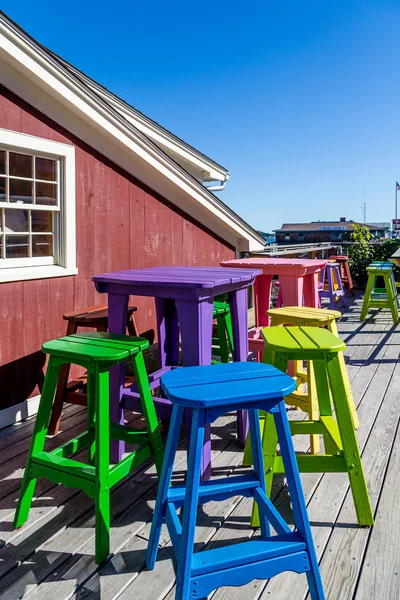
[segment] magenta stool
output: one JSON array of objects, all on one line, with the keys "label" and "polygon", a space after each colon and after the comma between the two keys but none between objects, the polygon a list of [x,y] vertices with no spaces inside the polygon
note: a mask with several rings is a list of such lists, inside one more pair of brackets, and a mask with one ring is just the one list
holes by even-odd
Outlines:
[{"label": "magenta stool", "polygon": [[335,308],[335,302],[341,298],[342,306],[347,307],[346,303],[343,286],[340,274],[339,263],[328,262],[321,272],[321,279],[320,283],[322,284],[321,289],[319,289],[319,295],[320,299],[325,298],[329,298],[331,310]]}]

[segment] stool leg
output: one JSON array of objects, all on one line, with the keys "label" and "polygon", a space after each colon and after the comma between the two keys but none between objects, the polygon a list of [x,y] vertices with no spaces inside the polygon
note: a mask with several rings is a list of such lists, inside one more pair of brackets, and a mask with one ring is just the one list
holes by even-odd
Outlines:
[{"label": "stool leg", "polygon": [[335,307],[334,292],[334,284],[332,274],[332,269],[328,267],[327,271],[328,285],[329,293],[330,309],[334,309]]},{"label": "stool leg", "polygon": [[228,344],[226,335],[225,320],[223,316],[217,316],[218,341],[219,343],[221,363],[229,363],[229,355]]},{"label": "stool leg", "polygon": [[87,448],[88,456],[88,464],[94,466],[95,464],[96,441],[95,438],[96,433],[95,422],[95,397],[96,385],[95,374],[88,372],[87,375],[87,431],[93,435],[92,439],[89,443]]},{"label": "stool leg", "polygon": [[[315,360],[313,365],[316,384],[319,409],[321,417],[327,416],[331,418],[332,414],[331,397],[329,387],[325,361]],[[323,436],[324,440],[324,444],[325,454],[332,455],[337,454],[337,448],[332,442],[330,435],[326,432]]]},{"label": "stool leg", "polygon": [[23,478],[21,488],[14,520],[14,527],[19,527],[24,524],[28,518],[31,504],[36,484],[36,479],[30,475],[31,461],[33,457],[44,449],[48,426],[51,410],[60,370],[60,366],[55,364],[55,358],[50,355],[44,382],[38,412],[36,418],[31,444]]},{"label": "stool leg", "polygon": [[360,316],[360,321],[364,321],[367,315],[371,296],[374,284],[374,275],[370,274],[369,273],[368,277],[365,294],[364,297],[363,304]]},{"label": "stool leg", "polygon": [[[68,363],[61,366],[57,388],[52,410],[49,426],[49,434],[54,435],[58,433],[62,415],[63,402],[69,377],[70,368],[70,364]],[[71,321],[68,321],[66,335],[68,336],[77,333],[77,325]]]},{"label": "stool leg", "polygon": [[[354,429],[359,429],[359,421],[352,391],[344,358],[343,352],[339,352],[338,355],[342,376],[345,387],[352,418]],[[332,332],[335,336],[339,337],[339,336],[335,319],[328,324],[328,330]]]},{"label": "stool leg", "polygon": [[[278,439],[273,416],[269,413],[265,413],[262,440],[262,448],[265,476],[266,494],[270,499],[271,495],[274,473],[274,467],[276,455]],[[260,524],[258,506],[256,502],[253,502],[253,505],[251,519],[251,527],[258,527]]]},{"label": "stool leg", "polygon": [[345,387],[341,375],[339,360],[337,355],[327,359],[327,368],[339,432],[341,438],[343,449],[343,454],[347,469],[351,489],[358,519],[359,525],[372,525],[374,521],[360,456],[357,441],[351,419],[351,415],[347,399]]},{"label": "stool leg", "polygon": [[[308,394],[309,415],[309,419],[316,422],[319,418],[319,410],[318,397],[316,389],[316,384],[315,380],[313,362],[311,361],[307,361],[308,383],[307,396]],[[319,454],[320,450],[320,440],[318,434],[311,434],[310,437],[311,454]]]},{"label": "stool leg", "polygon": [[311,570],[306,573],[310,591],[311,600],[325,600],[325,597],[316,554],[309,521],[295,453],[288,420],[285,408],[284,402],[280,401],[277,407],[277,411],[274,412],[275,424],[278,434],[279,443],[289,490],[294,516],[295,525],[297,530],[303,538],[306,543]]},{"label": "stool leg", "polygon": [[158,421],[153,400],[150,389],[145,365],[143,353],[139,352],[136,356],[132,357],[132,364],[139,393],[144,417],[146,422],[146,427],[150,445],[154,459],[158,475],[160,475],[163,461],[163,448]]},{"label": "stool leg", "polygon": [[397,303],[391,277],[388,273],[384,273],[384,279],[386,288],[388,296],[391,313],[394,324],[398,324],[397,323],[399,319]]},{"label": "stool leg", "polygon": [[231,317],[230,312],[225,315],[225,324],[230,350],[233,358],[234,350],[234,343],[233,338],[232,321]]},{"label": "stool leg", "polygon": [[[266,495],[266,486],[264,470],[264,465],[262,447],[260,429],[260,425],[259,412],[256,410],[249,410],[249,418],[250,436],[252,452],[254,467],[254,471],[260,482],[260,488]],[[264,514],[260,520],[261,533],[264,538],[270,537],[270,528],[268,520]],[[256,501],[253,506],[257,506]]]},{"label": "stool leg", "polygon": [[174,404],[173,406],[167,441],[166,445],[165,456],[162,466],[158,489],[157,498],[151,528],[146,558],[147,569],[151,570],[154,568],[163,520],[166,510],[167,498],[173,470],[174,460],[179,439],[179,434],[182,422],[183,413],[183,409],[180,405]]},{"label": "stool leg", "polygon": [[200,409],[194,409],[190,445],[186,487],[183,514],[182,531],[180,541],[176,587],[176,600],[185,600],[189,598],[191,571],[197,514],[201,467],[202,459],[205,421],[204,423],[205,411]]},{"label": "stool leg", "polygon": [[109,372],[96,372],[94,380],[95,420],[96,424],[95,429],[95,477],[96,481],[95,502],[95,560],[97,564],[102,563],[107,557],[109,553],[110,539],[110,495],[109,476],[110,454],[110,437],[109,433],[110,427],[109,386]]}]

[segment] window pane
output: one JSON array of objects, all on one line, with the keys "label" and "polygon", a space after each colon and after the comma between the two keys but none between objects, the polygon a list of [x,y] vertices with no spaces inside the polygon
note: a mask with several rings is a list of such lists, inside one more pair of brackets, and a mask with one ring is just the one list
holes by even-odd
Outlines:
[{"label": "window pane", "polygon": [[32,257],[53,256],[53,240],[51,235],[32,235]]},{"label": "window pane", "polygon": [[6,236],[6,258],[27,258],[29,255],[29,240],[28,236]]},{"label": "window pane", "polygon": [[32,178],[33,176],[33,161],[32,156],[10,152],[9,153],[9,175],[14,176]]},{"label": "window pane", "polygon": [[10,202],[27,203],[33,203],[32,188],[32,182],[28,181],[10,179],[9,182],[10,190],[9,188],[10,196]]},{"label": "window pane", "polygon": [[0,152],[0,174],[4,174],[6,173],[5,166],[6,156],[6,152],[2,150]]},{"label": "window pane", "polygon": [[5,201],[6,199],[6,190],[7,180],[4,178],[0,177],[0,201]]},{"label": "window pane", "polygon": [[53,232],[52,223],[52,213],[44,211],[31,211],[32,227],[32,232]]},{"label": "window pane", "polygon": [[8,207],[5,211],[5,232],[29,232],[29,222],[28,211],[24,210],[14,209],[8,209]]},{"label": "window pane", "polygon": [[48,183],[36,183],[36,204],[45,205],[57,205],[57,185]]},{"label": "window pane", "polygon": [[40,158],[37,157],[35,161],[35,167],[36,173],[35,175],[36,179],[40,179],[50,181],[56,181],[57,175],[56,165],[56,161],[50,159]]}]

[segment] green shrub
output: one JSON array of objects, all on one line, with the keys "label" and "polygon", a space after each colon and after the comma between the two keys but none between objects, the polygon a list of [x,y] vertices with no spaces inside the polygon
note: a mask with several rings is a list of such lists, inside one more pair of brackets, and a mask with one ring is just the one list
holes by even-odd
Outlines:
[{"label": "green shrub", "polygon": [[354,230],[351,236],[353,243],[349,248],[349,265],[352,276],[358,284],[364,284],[367,279],[366,267],[374,260],[374,249],[370,242],[372,236],[368,228],[362,225],[353,224]]},{"label": "green shrub", "polygon": [[[374,260],[380,260],[385,261],[389,260],[396,250],[400,249],[400,238],[394,239],[388,239],[383,242],[378,246],[374,246]],[[396,281],[400,281],[400,267],[397,265],[395,265],[393,270],[394,276]]]}]

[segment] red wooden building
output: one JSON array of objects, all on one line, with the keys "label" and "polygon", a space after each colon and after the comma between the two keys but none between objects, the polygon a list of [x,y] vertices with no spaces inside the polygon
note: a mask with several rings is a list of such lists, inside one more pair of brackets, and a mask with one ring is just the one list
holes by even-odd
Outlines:
[{"label": "red wooden building", "polygon": [[[4,15],[0,14],[0,407],[0,427],[35,412],[43,376],[44,358],[40,350],[43,341],[65,334],[64,312],[105,301],[95,291],[91,278],[94,273],[158,265],[216,265],[242,251],[260,250],[264,244],[261,236],[217,198],[207,186],[217,181],[222,188],[230,177],[227,170],[155,123],[39,44]],[[151,299],[136,298],[139,330],[154,327],[154,305]]]}]

